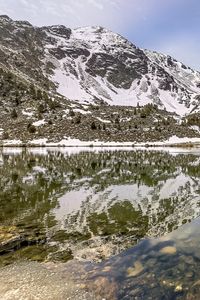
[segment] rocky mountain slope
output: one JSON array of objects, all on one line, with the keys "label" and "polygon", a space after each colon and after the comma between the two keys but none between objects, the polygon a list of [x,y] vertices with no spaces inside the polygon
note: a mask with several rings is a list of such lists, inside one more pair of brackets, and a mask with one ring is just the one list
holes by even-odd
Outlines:
[{"label": "rocky mountain slope", "polygon": [[51,79],[58,84],[58,91],[71,99],[82,101],[91,101],[95,99],[105,101],[109,104],[114,105],[142,106],[148,103],[156,104],[161,108],[171,112],[175,112],[180,115],[191,112],[195,107],[199,105],[198,95],[200,91],[200,74],[194,71],[169,57],[156,53],[141,50],[120,36],[100,27],[86,28],[77,29],[72,31],[68,39],[64,39],[55,33],[55,28],[48,28],[47,35],[52,37],[48,44],[45,45],[45,57],[46,61],[52,60],[55,68]]},{"label": "rocky mountain slope", "polygon": [[[0,16],[0,113],[2,117],[0,123],[0,139],[18,139],[24,142],[28,140],[44,137],[51,140],[60,140],[67,137],[86,139],[85,131],[89,140],[100,139],[104,141],[148,141],[166,139],[173,135],[181,136],[199,136],[200,73],[195,71],[172,58],[155,52],[140,49],[119,35],[101,27],[92,27],[80,28],[72,30],[63,26],[35,27],[25,21],[14,21],[7,16]],[[124,130],[127,134],[124,138]]]}]

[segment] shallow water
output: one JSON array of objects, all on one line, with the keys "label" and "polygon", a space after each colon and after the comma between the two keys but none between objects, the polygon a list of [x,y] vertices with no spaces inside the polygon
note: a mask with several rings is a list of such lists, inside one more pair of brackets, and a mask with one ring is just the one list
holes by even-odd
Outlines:
[{"label": "shallow water", "polygon": [[95,299],[101,299],[103,296],[106,299],[159,299],[200,299],[200,219],[198,218],[190,224],[185,225],[172,233],[167,235],[164,238],[143,240],[136,246],[98,265],[91,265],[86,268],[89,275],[87,278],[90,289],[96,291]]},{"label": "shallow water", "polygon": [[123,252],[99,264],[93,263],[85,263],[74,260],[67,263],[44,263],[40,264],[36,262],[16,262],[15,264],[0,268],[0,298],[5,300],[34,299],[42,300],[45,299],[60,300],[64,299],[73,300],[129,300],[136,299],[145,300],[149,299],[154,300],[159,300],[164,299],[169,300],[176,299],[187,300],[200,298],[200,220],[199,218],[189,224],[183,225],[177,230],[161,238],[155,239],[146,239],[141,241],[138,245]]},{"label": "shallow water", "polygon": [[9,243],[1,251],[0,264],[4,265],[20,259],[29,259],[39,261],[60,261],[64,262],[75,257],[80,259],[98,262],[129,248],[138,243],[144,236],[157,237],[173,231],[183,224],[188,223],[200,215],[200,167],[200,152],[197,148],[189,151],[175,149],[168,151],[155,150],[101,149],[86,149],[82,150],[77,148],[63,149],[34,148],[30,149],[6,149],[0,150],[0,240],[18,237],[14,243]]}]

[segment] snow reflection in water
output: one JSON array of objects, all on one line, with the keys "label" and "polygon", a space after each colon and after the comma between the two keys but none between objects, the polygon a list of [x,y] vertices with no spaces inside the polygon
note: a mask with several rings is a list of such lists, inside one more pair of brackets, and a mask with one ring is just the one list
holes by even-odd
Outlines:
[{"label": "snow reflection in water", "polygon": [[161,236],[172,231],[200,215],[200,158],[200,149],[180,150],[175,149],[165,150],[108,149],[54,148],[10,149],[4,148],[0,153],[0,226],[4,226],[4,233],[12,226],[16,226],[16,235],[21,234],[25,241],[21,244],[28,246],[22,249],[20,242],[14,251],[0,257],[0,263],[6,264],[19,258],[25,258],[37,260],[58,260],[65,261],[74,257],[85,260],[94,261],[101,261],[131,247],[146,236],[153,237]]}]

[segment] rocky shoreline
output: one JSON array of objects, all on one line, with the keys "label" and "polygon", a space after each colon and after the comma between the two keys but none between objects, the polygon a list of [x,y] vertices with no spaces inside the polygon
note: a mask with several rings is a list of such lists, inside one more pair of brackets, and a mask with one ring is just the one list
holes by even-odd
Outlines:
[{"label": "rocky shoreline", "polygon": [[99,264],[93,263],[85,263],[75,260],[65,263],[43,263],[24,261],[0,268],[1,283],[0,288],[0,298],[6,300],[33,299],[44,300],[42,299],[59,300],[63,299],[74,300],[100,300],[104,299],[108,300],[145,299],[178,299],[182,300],[195,299],[199,298],[200,290],[199,275],[200,277],[199,260],[199,218],[190,224],[182,226],[181,228],[166,236],[158,239],[144,239],[136,246]]}]

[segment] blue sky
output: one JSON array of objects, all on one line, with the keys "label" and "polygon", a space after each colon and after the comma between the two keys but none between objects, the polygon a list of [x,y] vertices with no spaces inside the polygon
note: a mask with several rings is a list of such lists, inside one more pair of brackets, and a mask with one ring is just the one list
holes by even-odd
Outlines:
[{"label": "blue sky", "polygon": [[5,0],[0,0],[0,14],[7,14],[14,19],[23,19],[28,20],[35,25],[63,24],[73,28],[81,26],[96,25],[101,25],[121,34],[126,37],[139,47],[145,48],[162,52],[170,55],[190,66],[200,70],[200,0]]}]

